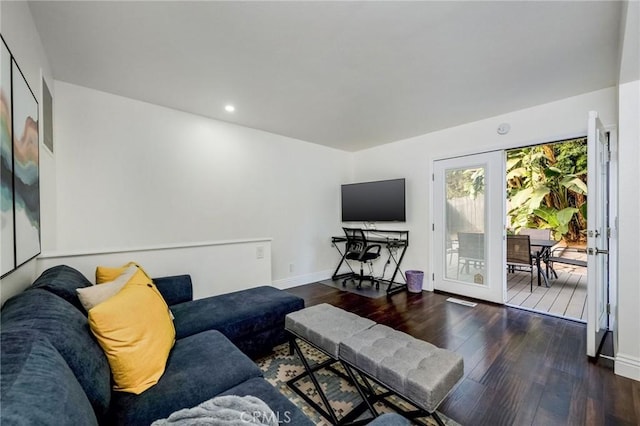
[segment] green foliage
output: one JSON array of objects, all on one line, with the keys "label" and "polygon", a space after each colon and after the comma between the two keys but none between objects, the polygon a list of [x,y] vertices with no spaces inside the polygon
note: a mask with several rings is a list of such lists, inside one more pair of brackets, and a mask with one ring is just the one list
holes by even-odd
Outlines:
[{"label": "green foliage", "polygon": [[485,183],[484,178],[484,168],[479,168],[477,169],[463,169],[451,170],[447,172],[446,180],[447,186],[447,199],[468,197],[475,199],[480,194],[484,194],[484,187]]},{"label": "green foliage", "polygon": [[585,238],[582,231],[586,228],[587,164],[587,147],[585,138],[513,150],[507,153],[507,195],[510,206],[508,214],[515,230],[524,227],[532,228],[551,229],[556,239],[563,238],[568,241],[579,241]]}]

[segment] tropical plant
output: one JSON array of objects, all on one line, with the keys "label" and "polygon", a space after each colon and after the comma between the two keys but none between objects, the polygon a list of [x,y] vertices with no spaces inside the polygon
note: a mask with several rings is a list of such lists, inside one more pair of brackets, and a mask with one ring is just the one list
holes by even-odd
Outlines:
[{"label": "tropical plant", "polygon": [[562,142],[512,150],[507,153],[507,195],[510,207],[508,213],[512,226],[516,231],[521,227],[551,229],[556,239],[563,238],[571,243],[585,239],[582,231],[586,228],[587,162],[586,138],[581,138]]},{"label": "tropical plant", "polygon": [[479,194],[484,194],[484,187],[485,183],[484,178],[484,168],[478,168],[476,169],[459,169],[447,171],[447,175],[446,179],[447,185],[447,194],[448,198],[458,198],[469,197],[474,200]]}]

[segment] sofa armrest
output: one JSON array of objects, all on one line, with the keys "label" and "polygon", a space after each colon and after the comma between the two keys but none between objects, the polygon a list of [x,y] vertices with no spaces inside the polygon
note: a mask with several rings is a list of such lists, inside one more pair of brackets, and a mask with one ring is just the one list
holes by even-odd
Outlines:
[{"label": "sofa armrest", "polygon": [[177,276],[173,276],[154,278],[153,281],[168,305],[170,306],[181,303],[191,301],[193,297],[192,283],[190,275],[179,275]]}]

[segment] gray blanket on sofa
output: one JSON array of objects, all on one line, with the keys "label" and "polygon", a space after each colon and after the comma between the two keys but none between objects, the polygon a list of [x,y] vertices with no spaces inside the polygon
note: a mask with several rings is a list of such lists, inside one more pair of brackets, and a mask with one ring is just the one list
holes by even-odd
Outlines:
[{"label": "gray blanket on sofa", "polygon": [[278,426],[278,420],[273,411],[261,399],[251,396],[237,396],[231,395],[214,398],[206,401],[195,407],[180,410],[173,413],[168,418],[155,421],[151,426],[189,426],[212,425],[235,426]]}]

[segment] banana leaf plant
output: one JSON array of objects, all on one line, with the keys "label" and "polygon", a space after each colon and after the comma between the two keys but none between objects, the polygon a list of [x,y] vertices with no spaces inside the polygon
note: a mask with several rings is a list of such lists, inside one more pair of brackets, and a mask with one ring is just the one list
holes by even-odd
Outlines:
[{"label": "banana leaf plant", "polygon": [[586,198],[588,192],[586,182],[586,140],[580,139],[513,150],[507,153],[507,195],[509,202],[508,214],[514,231],[524,227],[530,228],[551,229],[555,238],[573,242],[584,240],[584,230],[586,226]]}]

